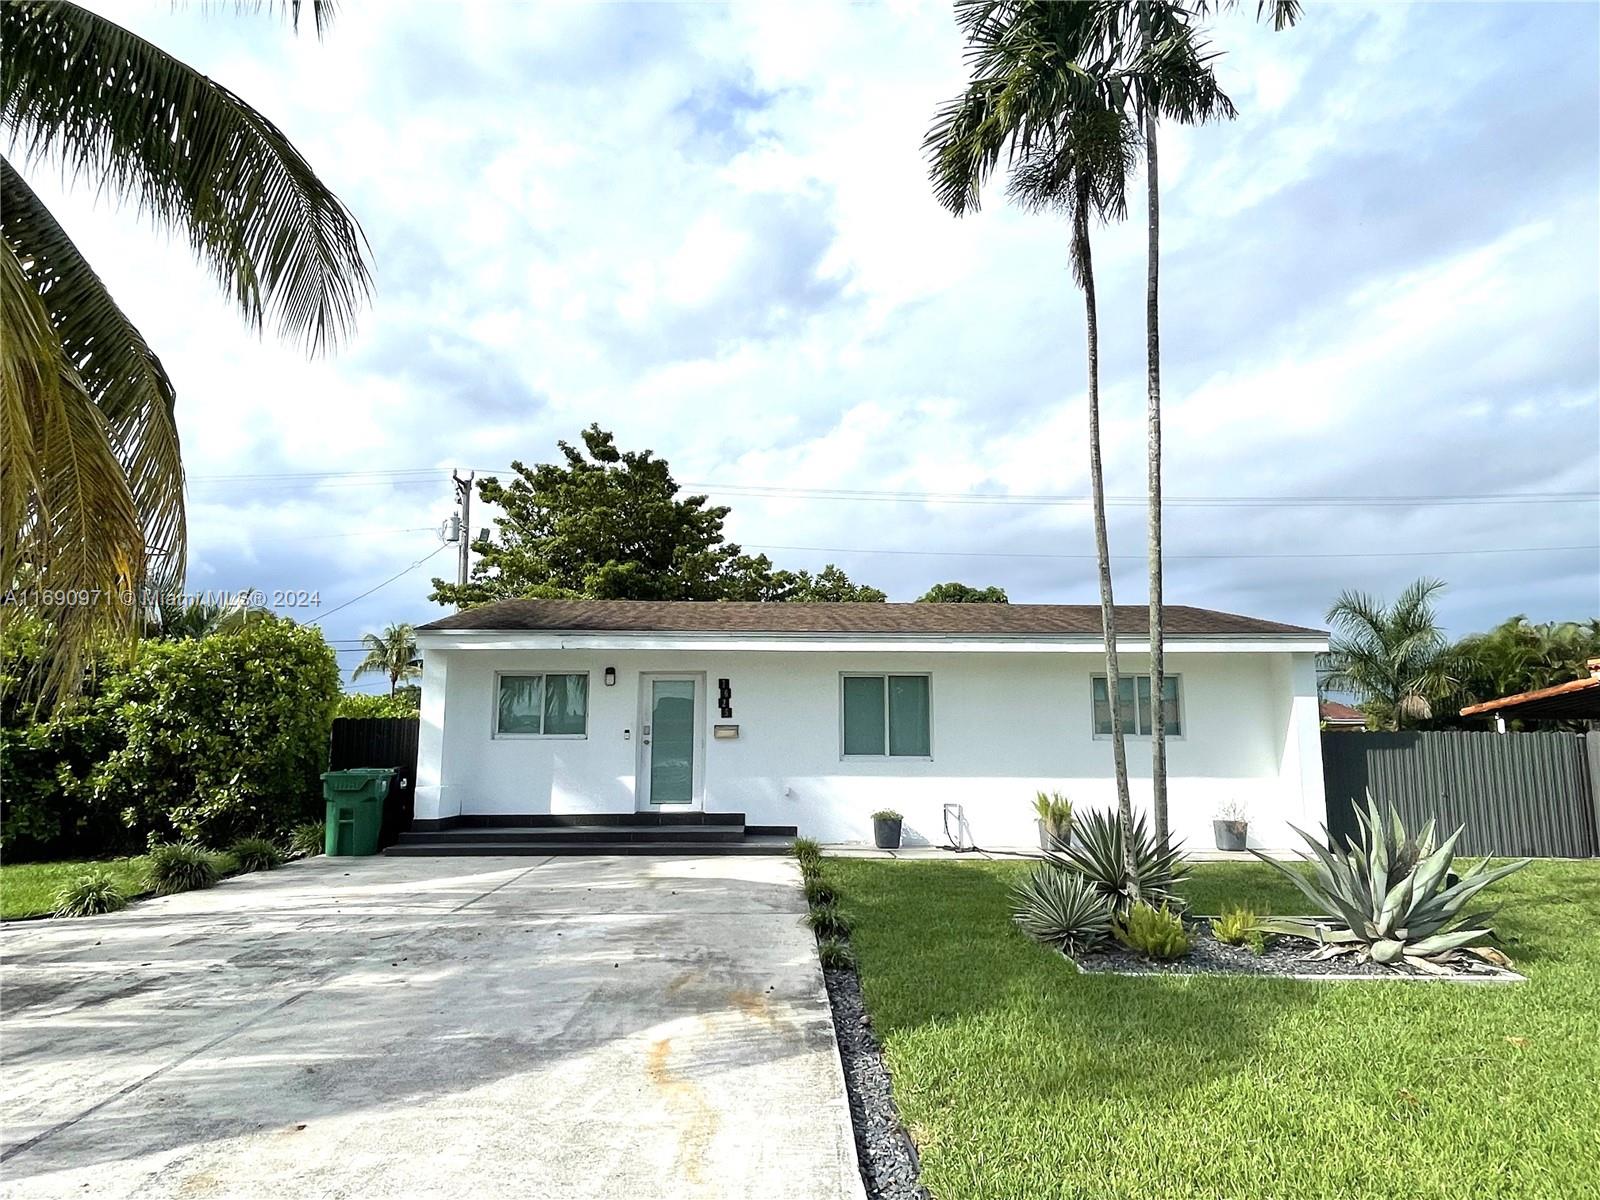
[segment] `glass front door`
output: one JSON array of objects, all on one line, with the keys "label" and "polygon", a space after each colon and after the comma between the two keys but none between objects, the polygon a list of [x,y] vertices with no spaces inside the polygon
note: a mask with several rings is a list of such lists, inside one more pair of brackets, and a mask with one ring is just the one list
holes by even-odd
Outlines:
[{"label": "glass front door", "polygon": [[644,801],[651,806],[692,804],[696,799],[695,772],[697,685],[696,680],[681,678],[652,678],[648,680],[647,715],[644,738]]}]

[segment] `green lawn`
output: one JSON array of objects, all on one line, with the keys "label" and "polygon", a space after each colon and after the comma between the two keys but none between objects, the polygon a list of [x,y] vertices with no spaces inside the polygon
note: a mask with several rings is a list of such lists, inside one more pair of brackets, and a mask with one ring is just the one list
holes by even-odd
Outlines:
[{"label": "green lawn", "polygon": [[[901,1112],[921,1151],[924,1183],[939,1200],[1081,1197],[1174,1198],[1580,1197],[1600,1195],[1600,862],[1539,862],[1493,887],[1506,947],[1530,982],[1496,987],[1422,983],[1307,983],[1249,978],[1129,978],[1077,975],[1067,961],[1018,935],[1008,919],[1008,886],[1029,868],[1017,863],[944,863],[829,859],[824,872],[841,892],[875,1028],[885,1047]],[[1262,864],[1207,864],[1187,890],[1197,912],[1241,900],[1278,913],[1304,912],[1304,898]]]},{"label": "green lawn", "polygon": [[7,919],[46,914],[53,909],[57,890],[62,884],[79,875],[95,869],[105,869],[118,881],[130,898],[144,889],[145,860],[141,857],[88,861],[84,860],[10,865],[0,866],[0,918]]}]

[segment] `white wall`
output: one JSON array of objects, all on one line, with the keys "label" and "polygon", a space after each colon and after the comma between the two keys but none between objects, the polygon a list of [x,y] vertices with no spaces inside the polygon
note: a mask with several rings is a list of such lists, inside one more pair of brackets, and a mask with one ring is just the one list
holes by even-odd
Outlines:
[{"label": "white wall", "polygon": [[[637,756],[640,671],[704,672],[706,683],[704,806],[710,811],[740,811],[751,824],[796,825],[803,834],[834,842],[871,840],[871,811],[889,807],[905,813],[907,842],[943,843],[942,804],[960,802],[978,845],[1015,846],[1037,841],[1030,804],[1036,789],[1061,789],[1080,808],[1115,805],[1111,742],[1092,737],[1090,677],[1101,667],[1098,654],[873,651],[848,653],[457,649],[426,651],[417,815],[632,812]],[[1313,656],[1309,653],[1217,653],[1168,648],[1168,672],[1182,675],[1184,735],[1169,739],[1169,804],[1174,832],[1196,849],[1212,846],[1211,821],[1223,801],[1241,800],[1251,813],[1251,844],[1278,849],[1297,844],[1285,821],[1313,828],[1324,819]],[[932,674],[932,760],[840,760],[840,672],[880,670]],[[583,740],[493,739],[494,673],[509,670],[589,671],[590,729]],[[730,678],[739,740],[722,742],[711,737],[718,677]],[[1148,809],[1150,798],[1148,739],[1128,739],[1134,801]],[[1124,671],[1143,670],[1147,659],[1123,654]],[[616,686],[602,685],[607,666],[617,669]]]}]

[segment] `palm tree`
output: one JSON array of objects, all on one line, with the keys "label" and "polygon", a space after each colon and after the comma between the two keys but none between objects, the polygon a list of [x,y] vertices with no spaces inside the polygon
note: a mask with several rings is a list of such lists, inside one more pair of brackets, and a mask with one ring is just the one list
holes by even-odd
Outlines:
[{"label": "palm tree", "polygon": [[982,186],[1004,153],[1011,164],[1010,195],[1026,207],[1063,209],[1070,221],[1070,266],[1084,296],[1087,354],[1090,475],[1117,800],[1125,845],[1125,867],[1137,900],[1137,869],[1132,856],[1132,814],[1126,761],[1100,440],[1098,318],[1092,256],[1091,221],[1125,217],[1125,184],[1134,156],[1134,132],[1118,106],[1106,103],[1109,80],[1096,69],[1107,65],[1095,52],[1101,44],[1103,15],[1095,5],[1057,5],[1030,0],[958,0],[956,17],[966,33],[971,77],[964,93],[941,108],[925,141],[935,194],[957,217],[978,209]]},{"label": "palm tree", "polygon": [[1342,593],[1326,614],[1334,632],[1322,682],[1329,690],[1354,692],[1361,707],[1376,726],[1397,731],[1405,724],[1429,720],[1433,715],[1433,703],[1457,686],[1458,659],[1440,625],[1431,599],[1446,586],[1439,580],[1420,579],[1409,585],[1389,608],[1368,594],[1353,590]]},{"label": "palm tree", "polygon": [[272,617],[270,610],[258,604],[251,604],[245,595],[223,602],[197,598],[185,601],[182,597],[162,596],[140,619],[141,636],[174,640],[193,640],[219,633],[231,633]]},{"label": "palm tree", "polygon": [[390,698],[394,697],[401,681],[419,677],[422,672],[413,626],[409,623],[389,624],[381,634],[365,633],[362,640],[368,651],[366,658],[355,668],[351,679],[358,679],[367,674],[382,674],[388,677],[390,684]]},{"label": "palm tree", "polygon": [[[0,161],[0,571],[0,586],[19,589],[55,628],[46,691],[72,687],[85,645],[101,631],[134,629],[141,587],[169,590],[183,578],[186,551],[183,476],[172,383],[157,357],[67,234],[10,161]],[[370,288],[365,241],[354,219],[279,130],[236,94],[107,19],[71,3],[13,1],[0,6],[0,126],[30,165],[55,166],[182,233],[254,329],[267,324],[318,354],[345,338]],[[332,0],[312,0],[319,33],[332,15]],[[101,596],[100,603],[50,603],[56,596]],[[301,0],[291,0],[297,26]]]},{"label": "palm tree", "polygon": [[[1167,0],[1134,0],[1132,26],[1145,69],[1139,73],[1145,87],[1129,93],[1142,124],[1146,169],[1147,201],[1147,275],[1146,308],[1147,353],[1148,631],[1150,644],[1153,814],[1157,840],[1165,846],[1169,838],[1165,717],[1162,516],[1162,466],[1159,283],[1160,216],[1158,154],[1158,118],[1163,115],[1185,124],[1235,116],[1233,104],[1219,88],[1202,47],[1194,42],[1189,22],[1210,12],[1209,0],[1198,0],[1193,9]],[[1283,30],[1299,18],[1299,0],[1258,0],[1257,19],[1271,15],[1275,29]],[[1219,0],[1217,7],[1232,7],[1234,0]]]}]

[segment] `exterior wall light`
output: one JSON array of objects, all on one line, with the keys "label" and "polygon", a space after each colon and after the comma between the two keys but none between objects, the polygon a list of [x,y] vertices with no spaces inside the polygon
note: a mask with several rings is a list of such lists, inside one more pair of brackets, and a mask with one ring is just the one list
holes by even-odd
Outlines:
[{"label": "exterior wall light", "polygon": [[606,667],[604,671],[604,684],[608,687],[615,685],[617,678],[616,668],[612,667]]}]

